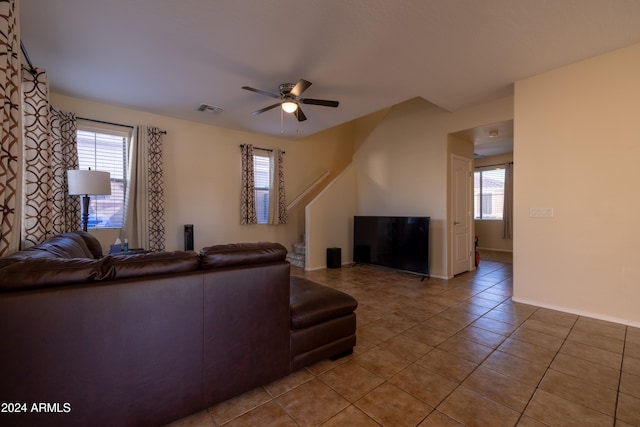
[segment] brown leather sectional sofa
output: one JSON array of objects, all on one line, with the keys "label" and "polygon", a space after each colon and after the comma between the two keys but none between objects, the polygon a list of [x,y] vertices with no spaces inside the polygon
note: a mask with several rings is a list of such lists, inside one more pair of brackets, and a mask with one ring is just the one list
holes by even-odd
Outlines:
[{"label": "brown leather sectional sofa", "polygon": [[0,425],[121,426],[162,425],[274,380],[324,358],[349,352],[355,346],[355,299],[346,294],[299,278],[291,278],[284,247],[276,243],[235,244],[206,247],[199,254],[184,251],[103,256],[99,242],[88,233],[74,232],[53,237],[42,244],[0,259],[0,404]]}]

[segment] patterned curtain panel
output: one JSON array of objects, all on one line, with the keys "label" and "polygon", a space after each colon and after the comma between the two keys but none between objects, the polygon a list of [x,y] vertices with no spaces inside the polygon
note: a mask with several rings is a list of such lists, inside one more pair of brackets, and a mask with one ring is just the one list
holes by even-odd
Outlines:
[{"label": "patterned curtain panel", "polygon": [[272,181],[270,185],[271,191],[269,199],[269,216],[271,224],[286,224],[288,220],[287,206],[286,202],[283,160],[283,152],[279,149],[274,149],[271,153],[271,179]]},{"label": "patterned curtain panel", "polygon": [[20,88],[19,41],[16,8],[16,1],[0,1],[0,95],[2,99],[2,113],[0,135],[0,203],[2,207],[2,216],[0,224],[0,256],[7,255],[19,249],[20,235],[20,176],[21,154],[20,103]]},{"label": "patterned curtain panel", "polygon": [[128,179],[129,183],[125,204],[125,224],[123,228],[121,238],[129,239],[129,247],[136,248],[142,248],[152,251],[165,251],[164,198],[163,168],[162,155],[162,131],[155,127],[137,126],[134,130],[134,135],[129,151]]},{"label": "patterned curtain panel", "polygon": [[254,175],[253,160],[253,145],[249,144],[241,145],[242,175],[241,202],[241,219],[240,223],[244,225],[251,224],[257,224]]},{"label": "patterned curtain panel", "polygon": [[23,184],[24,200],[22,224],[22,247],[34,246],[52,235],[80,229],[80,205],[79,196],[69,196],[66,173],[67,169],[78,169],[77,140],[77,125],[74,113],[66,113],[49,106],[48,93],[48,79],[45,71],[40,69],[30,70],[22,69],[24,157]]}]

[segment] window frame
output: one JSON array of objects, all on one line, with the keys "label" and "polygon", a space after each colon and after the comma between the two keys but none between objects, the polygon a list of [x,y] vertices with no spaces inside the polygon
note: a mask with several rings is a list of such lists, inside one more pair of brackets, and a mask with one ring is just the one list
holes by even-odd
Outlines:
[{"label": "window frame", "polygon": [[[474,220],[497,221],[504,221],[504,188],[506,173],[506,167],[499,165],[494,165],[492,166],[479,166],[474,168]],[[502,170],[502,193],[498,194],[495,192],[483,192],[483,184],[484,180],[482,176],[484,172],[494,172],[497,170]],[[486,215],[490,215],[490,213],[485,214],[485,206],[487,199],[491,200],[497,195],[502,197],[502,204],[501,202],[502,209],[499,214],[499,217],[494,216],[484,216]],[[476,175],[479,174],[479,194],[476,194]],[[479,212],[479,216],[475,214]]]},{"label": "window frame", "polygon": [[[254,173],[254,189],[257,224],[268,224],[271,222],[269,205],[272,191],[271,185],[273,181],[272,177],[273,169],[272,164],[273,160],[270,151],[265,149],[259,149],[254,147],[253,159]],[[262,159],[266,159],[266,171],[262,168],[262,173],[266,172],[266,185],[258,185],[263,183],[259,181],[257,158]],[[261,151],[267,154],[259,154],[255,151]],[[260,200],[259,194],[263,200]],[[265,160],[258,160],[263,162]]]}]

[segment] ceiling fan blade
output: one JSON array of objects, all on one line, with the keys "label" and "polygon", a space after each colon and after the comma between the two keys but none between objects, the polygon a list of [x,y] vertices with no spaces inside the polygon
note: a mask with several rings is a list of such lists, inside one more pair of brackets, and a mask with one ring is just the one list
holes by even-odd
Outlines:
[{"label": "ceiling fan blade", "polygon": [[296,97],[300,96],[302,93],[312,85],[312,83],[303,79],[300,79],[293,88],[290,93],[292,95]]},{"label": "ceiling fan blade", "polygon": [[278,99],[280,99],[280,96],[272,93],[261,90],[246,86],[243,86],[242,89],[248,90],[254,92],[267,96],[272,97]]},{"label": "ceiling fan blade", "polygon": [[296,116],[299,122],[307,120],[307,118],[305,114],[302,111],[300,107],[299,106],[295,113]]},{"label": "ceiling fan blade", "polygon": [[252,112],[253,115],[257,115],[272,109],[280,106],[281,104],[282,103],[278,103],[271,105],[261,109]]},{"label": "ceiling fan blade", "polygon": [[316,99],[302,98],[297,100],[302,104],[317,105],[329,107],[338,107],[339,103],[338,101],[324,100]]}]

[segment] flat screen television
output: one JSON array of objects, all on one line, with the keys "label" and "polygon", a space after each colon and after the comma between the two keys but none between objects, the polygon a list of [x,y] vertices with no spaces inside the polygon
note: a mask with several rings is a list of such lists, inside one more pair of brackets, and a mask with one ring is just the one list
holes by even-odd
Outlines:
[{"label": "flat screen television", "polygon": [[429,277],[429,239],[430,217],[367,216],[354,216],[354,236],[353,245],[354,263],[371,264],[419,274]]}]

